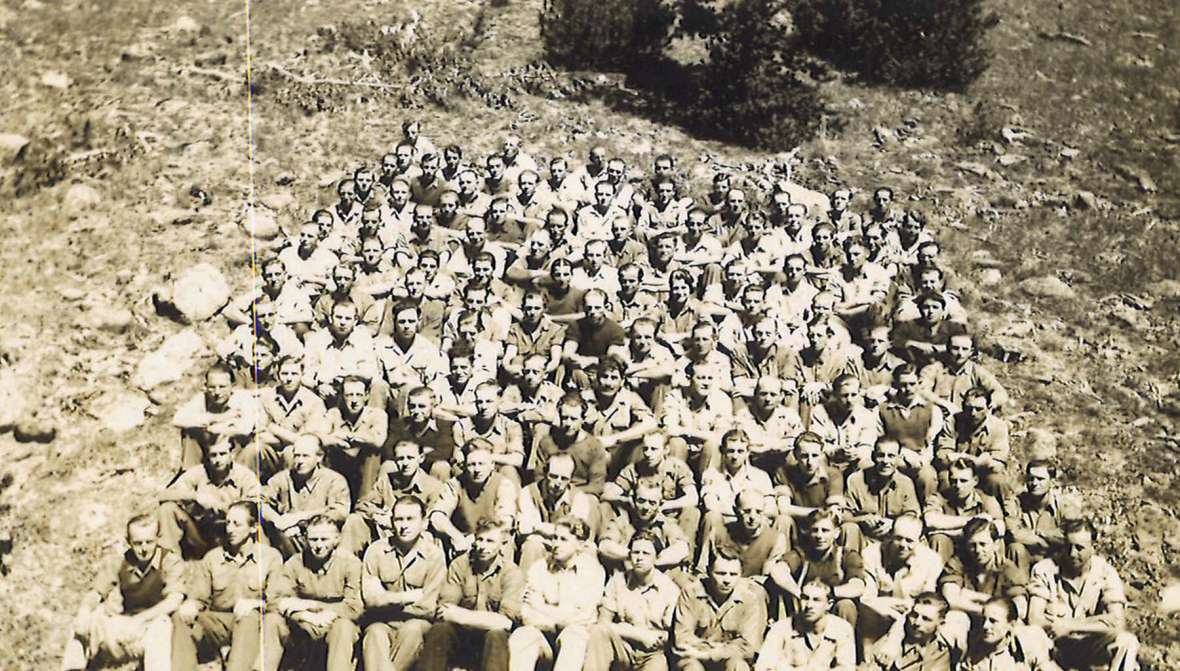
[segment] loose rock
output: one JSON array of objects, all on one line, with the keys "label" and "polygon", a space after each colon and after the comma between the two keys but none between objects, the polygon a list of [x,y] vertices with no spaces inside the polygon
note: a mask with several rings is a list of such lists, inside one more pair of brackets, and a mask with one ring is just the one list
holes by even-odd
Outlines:
[{"label": "loose rock", "polygon": [[149,399],[141,393],[132,391],[120,390],[103,395],[92,404],[90,411],[96,416],[103,426],[116,433],[122,433],[141,426],[147,421],[147,411],[151,406]]},{"label": "loose rock", "polygon": [[289,191],[281,191],[263,196],[260,200],[261,204],[267,208],[276,211],[280,211],[292,206],[296,203],[295,197]]},{"label": "loose rock", "polygon": [[130,310],[124,307],[103,305],[93,308],[83,321],[83,325],[113,334],[123,334],[134,324],[134,315]]},{"label": "loose rock", "polygon": [[29,138],[22,135],[10,133],[0,133],[0,158],[7,162],[19,160],[23,157],[24,152],[30,142]]},{"label": "loose rock", "polygon": [[141,360],[133,377],[135,386],[146,391],[153,389],[163,384],[180,380],[194,364],[196,360],[205,350],[205,343],[198,334],[190,328],[170,336],[156,351],[150,353]]},{"label": "loose rock", "polygon": [[53,423],[45,418],[34,414],[34,415],[21,420],[14,426],[14,436],[17,441],[26,443],[30,442],[43,443],[50,443],[56,438],[57,430]]},{"label": "loose rock", "polygon": [[282,232],[274,214],[266,209],[250,209],[240,223],[244,231],[249,235],[267,240],[277,238]]},{"label": "loose rock", "polygon": [[1002,282],[1003,278],[1001,271],[995,268],[984,268],[978,272],[978,281],[981,286],[989,287],[998,285]]},{"label": "loose rock", "polygon": [[83,184],[73,184],[67,189],[62,198],[63,207],[69,212],[76,213],[91,209],[101,202],[102,198],[98,191],[87,185]]},{"label": "loose rock", "polygon": [[1073,298],[1077,296],[1075,290],[1056,276],[1042,276],[1044,277],[1029,278],[1019,283],[1020,288],[1026,293],[1033,296],[1049,298]]},{"label": "loose rock", "polygon": [[230,288],[222,272],[210,263],[200,263],[184,272],[176,281],[171,289],[171,295],[166,302],[173,306],[184,323],[194,323],[206,320],[218,313],[230,301]]},{"label": "loose rock", "polygon": [[42,74],[41,83],[48,87],[63,90],[67,89],[71,84],[70,78],[64,73],[57,71],[49,71]]}]

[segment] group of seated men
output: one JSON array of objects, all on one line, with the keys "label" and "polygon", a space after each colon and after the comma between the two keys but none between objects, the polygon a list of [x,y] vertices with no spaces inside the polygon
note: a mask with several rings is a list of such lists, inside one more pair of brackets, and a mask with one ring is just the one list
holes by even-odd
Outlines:
[{"label": "group of seated men", "polygon": [[1126,596],[1117,571],[1094,550],[1097,534],[1085,514],[1062,497],[1051,458],[1016,463],[1009,445],[1008,394],[984,363],[924,212],[900,207],[889,188],[877,188],[860,214],[849,189],[834,190],[824,207],[794,201],[790,187],[718,172],[709,189],[694,194],[667,154],[643,177],[598,146],[576,170],[561,156],[540,167],[511,136],[475,169],[454,144],[439,151],[408,121],[394,152],[338,183],[338,201],[268,247],[259,284],[222,311],[231,328],[199,394],[177,409],[181,470],[159,495],[155,511],[127,522],[127,551],[113,558],[82,601],[62,666],[80,670],[96,659],[142,657],[146,671],[187,671],[220,655],[228,671],[256,668],[396,669],[577,670],[960,670],[1137,669],[1137,640],[1125,627]]}]

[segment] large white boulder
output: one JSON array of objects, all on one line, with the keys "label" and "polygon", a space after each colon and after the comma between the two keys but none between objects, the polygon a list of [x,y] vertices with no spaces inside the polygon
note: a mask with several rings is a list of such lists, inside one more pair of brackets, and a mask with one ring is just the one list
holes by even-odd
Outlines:
[{"label": "large white boulder", "polygon": [[208,263],[201,263],[186,270],[175,282],[171,290],[170,302],[187,323],[194,323],[206,320],[217,314],[230,301],[231,291],[227,281],[219,269]]}]

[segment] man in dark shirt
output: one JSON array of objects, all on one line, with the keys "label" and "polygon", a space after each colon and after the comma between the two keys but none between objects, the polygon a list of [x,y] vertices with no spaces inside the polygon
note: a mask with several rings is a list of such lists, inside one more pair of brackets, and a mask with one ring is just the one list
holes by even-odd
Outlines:
[{"label": "man in dark shirt", "polygon": [[563,360],[571,370],[571,380],[581,388],[589,388],[589,377],[584,371],[596,365],[600,357],[605,356],[611,347],[624,345],[626,341],[626,333],[619,324],[607,316],[607,296],[603,291],[596,289],[588,290],[582,300],[583,317],[574,322],[567,332],[564,349]]}]

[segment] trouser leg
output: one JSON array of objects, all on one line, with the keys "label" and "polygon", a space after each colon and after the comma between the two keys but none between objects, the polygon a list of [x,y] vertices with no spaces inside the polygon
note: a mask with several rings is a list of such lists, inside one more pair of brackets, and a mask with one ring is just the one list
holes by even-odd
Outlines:
[{"label": "trouser leg", "polygon": [[534,627],[524,626],[515,630],[508,639],[509,655],[509,671],[535,671],[537,661],[541,658],[549,659],[552,655],[552,649],[542,632]]},{"label": "trouser leg", "polygon": [[425,620],[413,619],[399,623],[396,628],[396,638],[392,647],[392,663],[391,668],[395,671],[410,671],[420,654],[425,634],[431,624]]},{"label": "trouser leg", "polygon": [[258,661],[261,633],[261,619],[259,613],[253,613],[240,618],[237,618],[232,627],[230,655],[226,663],[226,671],[252,671]]},{"label": "trouser leg", "polygon": [[485,631],[482,652],[481,671],[508,671],[509,665],[509,647],[508,643],[510,634],[509,630]]},{"label": "trouser leg", "polygon": [[327,653],[327,660],[326,671],[353,671],[356,665],[355,654],[355,648],[359,635],[359,629],[355,622],[342,618],[337,618],[333,623],[326,636]]},{"label": "trouser leg", "polygon": [[422,653],[419,658],[417,667],[418,671],[446,671],[450,651],[455,648],[455,644],[458,638],[458,627],[451,622],[439,622],[431,625],[424,637]]},{"label": "trouser leg", "polygon": [[172,621],[171,617],[158,617],[149,624],[141,640],[143,651],[143,671],[169,671],[171,667],[171,657]]},{"label": "trouser leg", "polygon": [[390,624],[382,622],[368,624],[364,631],[362,646],[362,654],[365,671],[392,671],[392,657],[391,652],[395,636],[393,628]]},{"label": "trouser leg", "polygon": [[279,613],[271,612],[265,615],[263,619],[262,645],[260,651],[260,667],[262,671],[278,671],[285,647],[291,633],[285,617]]},{"label": "trouser leg", "polygon": [[589,638],[589,632],[586,626],[566,626],[559,634],[557,638],[557,649],[553,671],[581,671],[584,662]]}]

